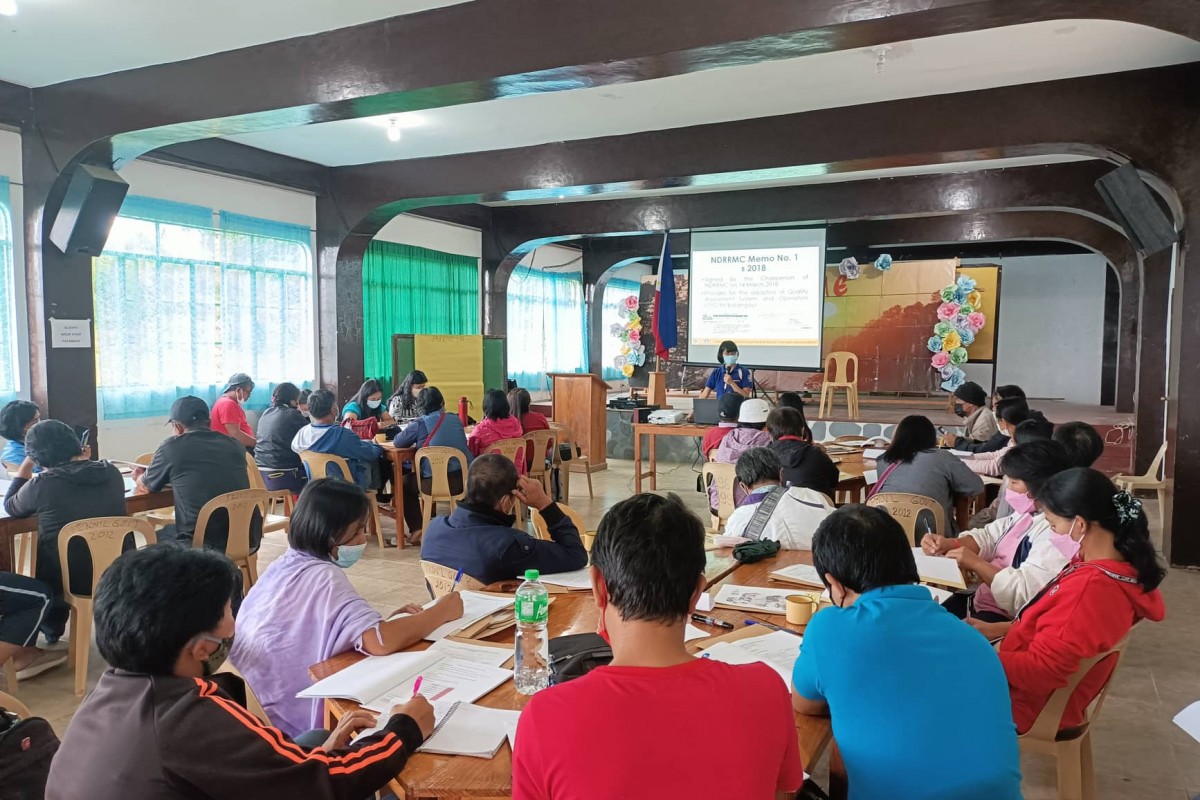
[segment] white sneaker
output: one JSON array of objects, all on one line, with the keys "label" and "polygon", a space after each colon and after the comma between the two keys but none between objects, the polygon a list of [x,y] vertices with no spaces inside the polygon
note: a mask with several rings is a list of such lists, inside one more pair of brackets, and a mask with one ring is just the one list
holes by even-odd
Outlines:
[{"label": "white sneaker", "polygon": [[66,664],[68,658],[66,654],[47,651],[28,666],[16,672],[18,681],[27,680],[56,667]]}]

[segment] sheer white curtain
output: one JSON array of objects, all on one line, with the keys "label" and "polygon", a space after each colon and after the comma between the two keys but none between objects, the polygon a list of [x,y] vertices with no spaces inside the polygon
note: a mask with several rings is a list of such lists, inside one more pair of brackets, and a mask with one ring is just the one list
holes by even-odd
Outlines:
[{"label": "sheer white curtain", "polygon": [[548,372],[586,372],[585,324],[581,274],[548,272],[518,267],[509,281],[507,297],[507,375],[522,387],[535,390],[549,390]]},{"label": "sheer white curtain", "polygon": [[16,348],[17,317],[14,255],[14,228],[9,197],[10,184],[7,178],[0,175],[0,405],[16,398],[19,390],[19,377]]}]

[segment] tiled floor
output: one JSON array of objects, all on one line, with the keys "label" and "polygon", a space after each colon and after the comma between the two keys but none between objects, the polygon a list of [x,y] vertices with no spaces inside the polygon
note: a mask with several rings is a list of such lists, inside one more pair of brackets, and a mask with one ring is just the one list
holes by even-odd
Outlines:
[{"label": "tiled floor", "polygon": [[[1100,800],[1180,800],[1200,797],[1200,746],[1170,722],[1177,711],[1200,697],[1200,627],[1194,623],[1200,611],[1200,573],[1174,569],[1163,586],[1169,613],[1165,623],[1143,625],[1134,638],[1093,735],[1098,791]],[[419,554],[417,548],[378,550],[372,543],[361,562],[348,573],[356,588],[383,613],[409,602],[424,602],[427,598],[418,567]],[[588,499],[585,476],[572,476],[572,504],[593,528],[606,508],[632,493],[632,463],[611,461],[609,470],[593,474],[595,499]],[[79,702],[73,696],[71,671],[60,669],[21,684],[20,697],[62,733]],[[931,757],[951,768],[957,759],[982,757],[970,745],[969,679],[941,676],[947,691],[962,693],[964,701],[961,725],[947,730],[944,742],[931,744]],[[1056,799],[1054,762],[1046,757],[1025,756],[1022,763],[1026,800]],[[675,491],[699,514],[706,513],[704,498],[695,491],[695,473],[689,464],[673,465],[659,476],[659,491]],[[261,569],[287,547],[284,536],[275,533],[264,544],[260,558]],[[104,666],[93,646],[88,684],[93,686]],[[819,780],[825,773],[825,764],[808,765]]]}]

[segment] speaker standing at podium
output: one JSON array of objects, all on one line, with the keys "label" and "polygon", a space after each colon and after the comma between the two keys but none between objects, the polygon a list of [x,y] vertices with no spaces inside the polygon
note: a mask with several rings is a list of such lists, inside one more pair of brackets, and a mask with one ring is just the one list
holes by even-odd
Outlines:
[{"label": "speaker standing at podium", "polygon": [[753,393],[753,380],[750,370],[737,365],[739,353],[736,343],[726,340],[719,346],[718,357],[719,366],[712,371],[700,395],[700,399],[707,399],[714,395],[719,398],[731,391],[745,397],[751,397]]}]

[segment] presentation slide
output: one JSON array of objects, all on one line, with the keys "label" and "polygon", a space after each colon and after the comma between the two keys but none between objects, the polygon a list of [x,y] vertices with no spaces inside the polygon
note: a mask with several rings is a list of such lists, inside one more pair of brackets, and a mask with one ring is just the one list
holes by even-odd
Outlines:
[{"label": "presentation slide", "polygon": [[777,368],[820,369],[825,249],[824,229],[793,229],[789,230],[693,232],[689,282],[688,357],[691,363],[716,362],[718,345],[727,339],[739,345],[739,363],[750,366]]}]

